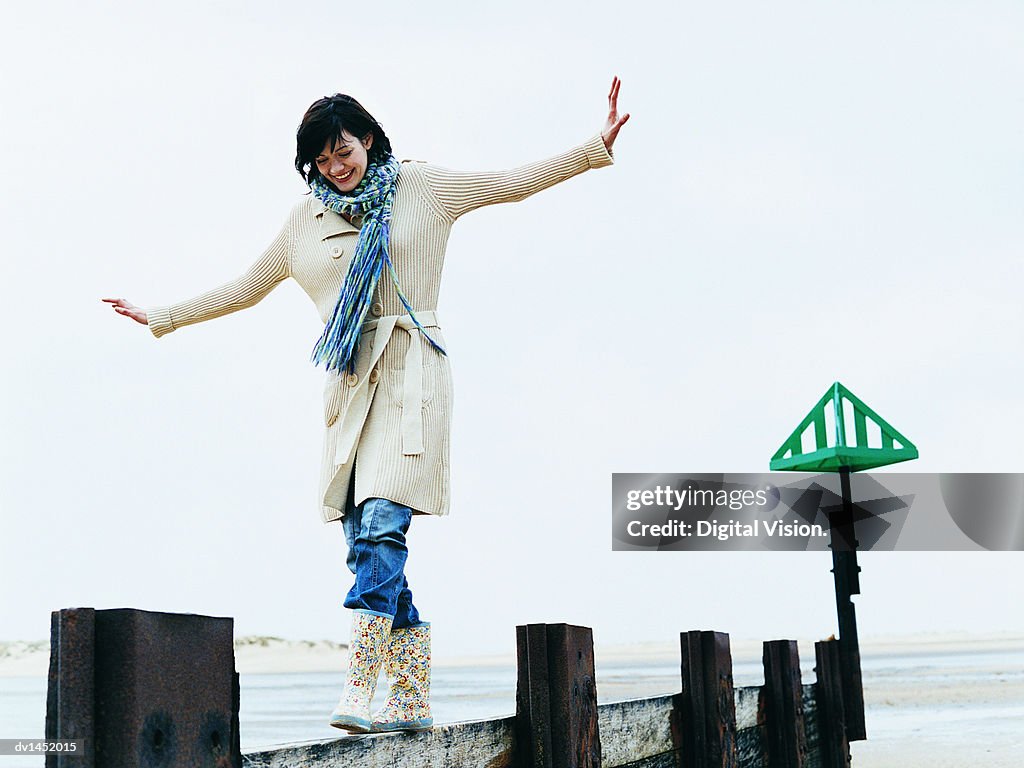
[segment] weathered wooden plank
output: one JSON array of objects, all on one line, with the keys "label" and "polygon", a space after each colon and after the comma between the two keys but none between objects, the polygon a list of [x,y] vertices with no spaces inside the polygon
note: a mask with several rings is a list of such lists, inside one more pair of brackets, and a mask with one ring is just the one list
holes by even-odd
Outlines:
[{"label": "weathered wooden plank", "polygon": [[351,736],[268,749],[243,755],[243,768],[349,768],[357,764],[360,768],[438,768],[512,768],[515,739],[514,717],[446,724],[419,733],[392,733]]},{"label": "weathered wooden plank", "polygon": [[736,727],[731,655],[728,634],[714,631],[691,631],[681,634],[681,677],[680,716],[682,748],[685,765],[689,768],[736,768]]},{"label": "weathered wooden plank", "polygon": [[[605,703],[599,706],[599,719],[602,744],[602,768],[631,768],[648,765],[643,761],[652,760],[652,765],[686,766],[680,748],[675,746],[678,736],[674,736],[672,730],[673,704],[678,695]],[[763,727],[757,723],[757,712],[761,686],[735,688],[737,724],[736,736],[737,750],[737,765],[741,768],[766,768]],[[803,688],[805,722],[809,735],[808,760],[804,768],[820,768],[810,751],[817,746],[816,714],[813,703],[814,686],[806,684]]]},{"label": "weathered wooden plank", "polygon": [[632,765],[639,759],[653,758],[680,749],[678,728],[673,725],[678,695],[658,697],[605,703],[598,706],[598,722],[602,745],[602,768],[615,768]]},{"label": "weathered wooden plank", "polygon": [[[759,704],[763,696],[761,685],[736,689],[737,735],[737,763],[740,768],[768,768],[768,764],[765,743],[765,725],[758,722]],[[824,768],[817,753],[819,748],[818,713],[815,702],[816,686],[808,684],[802,686],[802,702],[807,743],[807,752],[804,768]],[[759,715],[763,718],[763,709]]]},{"label": "weathered wooden plank", "polygon": [[[248,768],[333,768],[358,764],[361,768],[391,768],[396,765],[418,768],[441,766],[448,768],[514,768],[515,718],[508,718],[447,724],[419,734],[383,734],[347,737],[270,749],[244,755],[242,764]],[[682,756],[678,730],[673,721],[678,712],[679,694],[605,703],[598,706],[598,729],[602,739],[602,768],[691,768]],[[738,768],[766,768],[763,727],[755,721],[761,686],[734,689],[737,721],[743,725],[736,730]],[[808,750],[805,768],[832,768],[821,761],[816,685],[803,685],[802,694]]]},{"label": "weathered wooden plank", "polygon": [[[602,737],[602,768],[618,768],[631,765],[631,761],[669,753],[680,748],[677,733],[673,733],[673,707],[680,694],[599,704],[599,726]],[[738,765],[747,768],[765,767],[763,725],[757,723],[758,708],[762,686],[734,688],[737,731]],[[821,764],[814,753],[818,748],[819,740],[814,684],[802,685],[802,702],[808,748],[805,768],[819,768]]]},{"label": "weathered wooden plank", "polygon": [[736,723],[737,730],[753,728],[759,726],[758,714],[761,686],[748,686],[735,689],[734,694],[734,700]]},{"label": "weathered wooden plank", "polygon": [[808,768],[823,768],[820,753],[820,737],[819,714],[816,703],[816,686],[812,684],[803,684],[802,689],[802,702],[804,714],[804,723],[807,747],[807,751],[804,766]]},{"label": "weathered wooden plank", "polygon": [[804,722],[802,691],[797,641],[789,640],[764,641],[763,648],[763,661],[765,684],[762,693],[765,729],[765,741],[768,765],[772,768],[804,768],[807,750]]},{"label": "weathered wooden plank", "polygon": [[[679,697],[675,695],[600,704],[599,709],[599,720],[602,743],[603,768],[625,768],[640,760],[678,753],[679,765],[685,765],[678,742],[678,730],[673,734],[673,704]],[[734,689],[737,720],[737,765],[743,768],[761,768],[768,765],[764,758],[764,740],[763,727],[756,722],[761,686]],[[813,703],[808,710],[808,696],[813,701],[813,686],[807,685],[803,689],[805,718],[814,718]],[[809,763],[804,766],[817,768],[818,763]],[[810,730],[816,735],[816,728]]]},{"label": "weathered wooden plank", "polygon": [[678,768],[681,764],[681,756],[677,753],[665,753],[638,760],[619,766],[619,768]]},{"label": "weathered wooden plank", "polygon": [[819,716],[815,719],[820,737],[817,751],[820,756],[822,768],[847,768],[850,764],[851,759],[846,731],[842,685],[841,654],[840,643],[836,640],[828,640],[815,643],[816,663],[815,670],[817,678],[815,689],[817,705]]},{"label": "weathered wooden plank", "polygon": [[762,686],[748,686],[735,690],[735,701],[737,724],[737,765],[743,768],[767,768],[767,760],[764,729],[764,714],[762,706]]},{"label": "weathered wooden plank", "polygon": [[[767,755],[765,746],[764,729],[761,724],[737,730],[737,765],[741,768],[768,768]],[[760,691],[760,687],[754,690]]]}]

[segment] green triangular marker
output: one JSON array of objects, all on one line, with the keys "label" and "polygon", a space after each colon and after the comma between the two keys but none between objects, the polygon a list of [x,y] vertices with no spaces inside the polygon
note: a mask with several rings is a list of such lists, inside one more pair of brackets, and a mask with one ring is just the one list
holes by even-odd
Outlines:
[{"label": "green triangular marker", "polygon": [[[770,471],[838,472],[845,466],[851,471],[860,471],[918,458],[918,450],[913,444],[855,396],[839,382],[835,382],[773,456],[770,462]],[[852,404],[854,420],[854,440],[848,441],[843,405],[844,399]],[[869,421],[878,426],[881,434],[881,447],[868,447],[867,425]],[[804,454],[802,437],[813,424],[813,450]],[[827,425],[826,418],[831,412],[833,425]]]}]

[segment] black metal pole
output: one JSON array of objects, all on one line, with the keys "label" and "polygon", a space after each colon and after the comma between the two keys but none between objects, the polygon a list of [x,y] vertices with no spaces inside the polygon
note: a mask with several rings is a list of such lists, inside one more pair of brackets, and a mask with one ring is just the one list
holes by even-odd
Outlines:
[{"label": "black metal pole", "polygon": [[857,564],[857,546],[849,467],[841,467],[840,474],[843,504],[841,513],[833,520],[830,533],[839,633],[839,643],[847,740],[853,741],[866,739],[863,689],[855,607],[850,596],[860,594],[859,579],[860,568]]}]

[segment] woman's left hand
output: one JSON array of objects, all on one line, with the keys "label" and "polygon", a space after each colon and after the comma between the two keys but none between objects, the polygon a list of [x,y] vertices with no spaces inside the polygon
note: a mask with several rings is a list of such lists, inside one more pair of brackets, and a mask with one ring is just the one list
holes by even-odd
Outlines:
[{"label": "woman's left hand", "polygon": [[627,113],[620,117],[618,114],[617,103],[617,99],[621,82],[616,75],[613,79],[608,98],[609,106],[608,116],[605,124],[601,132],[601,136],[608,151],[610,152],[620,129],[628,120],[630,115]]}]

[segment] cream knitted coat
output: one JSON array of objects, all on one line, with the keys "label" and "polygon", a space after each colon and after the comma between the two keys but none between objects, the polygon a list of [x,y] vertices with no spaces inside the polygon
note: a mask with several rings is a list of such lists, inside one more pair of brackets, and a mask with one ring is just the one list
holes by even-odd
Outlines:
[{"label": "cream knitted coat", "polygon": [[[379,281],[371,309],[372,318],[364,324],[354,374],[328,373],[324,391],[325,436],[318,503],[324,523],[341,519],[354,473],[354,504],[372,497],[386,498],[425,514],[446,515],[449,509],[449,434],[452,394],[448,357],[438,353],[411,323],[385,270]],[[435,313],[447,240],[453,223],[466,212],[489,204],[517,201],[586,170],[613,163],[599,134],[585,143],[549,159],[504,172],[458,172],[420,162],[403,162],[398,178],[391,225],[390,254],[400,283],[421,324],[442,347],[446,345]],[[358,228],[322,205],[314,196],[307,196],[294,207],[276,239],[242,277],[190,300],[147,310],[150,330],[157,338],[183,326],[212,319],[256,304],[285,278],[292,277],[312,299],[324,324],[334,309],[358,235]]]}]

